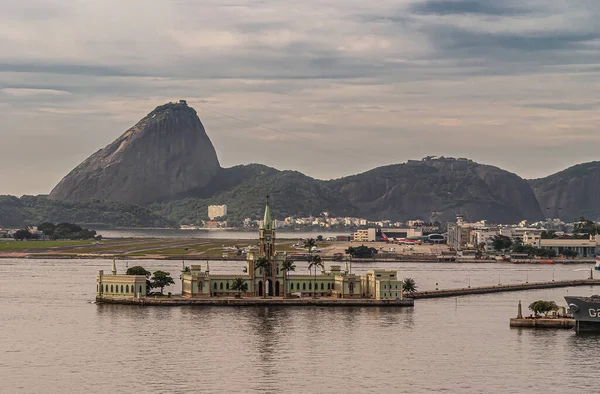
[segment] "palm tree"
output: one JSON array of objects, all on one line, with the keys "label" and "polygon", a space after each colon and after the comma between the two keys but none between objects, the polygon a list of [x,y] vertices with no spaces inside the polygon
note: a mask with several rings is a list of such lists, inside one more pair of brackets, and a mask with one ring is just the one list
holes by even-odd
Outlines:
[{"label": "palm tree", "polygon": [[416,292],[418,287],[415,283],[414,279],[410,278],[405,278],[403,282],[402,283],[402,291],[406,293],[412,294]]},{"label": "palm tree", "polygon": [[248,289],[248,283],[242,278],[235,278],[231,286],[231,289],[236,290],[239,292],[238,296],[236,297],[241,298],[241,294],[242,292],[246,292]]},{"label": "palm tree", "polygon": [[270,271],[271,267],[271,263],[267,257],[263,256],[258,258],[255,263],[255,269],[258,268],[262,269],[263,277],[263,287],[264,285],[263,293],[263,297],[266,298],[267,288],[266,279],[266,275],[267,271]]},{"label": "palm tree", "polygon": [[282,265],[282,267],[284,271],[284,298],[287,294],[288,290],[287,282],[288,276],[288,272],[291,271],[295,271],[296,266],[292,260],[285,260]]},{"label": "palm tree", "polygon": [[309,267],[308,265],[309,272],[314,266],[314,279],[313,294],[313,298],[316,298],[316,280],[317,268],[320,267],[324,270],[324,266],[321,257],[318,255],[314,255],[316,256],[312,256],[309,262]]},{"label": "palm tree", "polygon": [[307,239],[304,244],[304,247],[307,248],[309,255],[312,255],[313,248],[315,248],[317,244],[316,243],[315,239],[311,238],[309,239]]}]

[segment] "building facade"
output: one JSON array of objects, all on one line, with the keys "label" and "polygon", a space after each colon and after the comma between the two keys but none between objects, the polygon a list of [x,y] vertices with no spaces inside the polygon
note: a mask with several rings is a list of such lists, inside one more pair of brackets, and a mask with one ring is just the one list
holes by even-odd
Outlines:
[{"label": "building facade", "polygon": [[105,275],[103,270],[100,270],[97,279],[96,297],[102,297],[135,298],[146,297],[147,286],[146,277],[142,275],[134,275],[118,274],[115,261],[113,260],[112,270],[110,275]]},{"label": "building facade", "polygon": [[[398,279],[396,271],[378,270],[371,270],[365,275],[356,275],[350,272],[347,262],[344,270],[338,265],[332,265],[329,271],[314,272],[303,275],[286,273],[284,266],[288,256],[283,252],[277,252],[275,246],[276,235],[275,222],[271,217],[269,205],[267,201],[263,220],[259,224],[259,248],[257,252],[247,254],[246,265],[242,274],[211,274],[208,261],[205,269],[200,265],[183,266],[181,274],[182,286],[182,295],[189,298],[202,297],[231,297],[241,293],[232,287],[235,279],[242,278],[248,287],[243,296],[263,296],[276,297],[293,296],[302,297],[314,295],[321,297],[348,298],[402,299],[402,281]],[[268,263],[265,269],[265,259]]]},{"label": "building facade", "polygon": [[209,205],[208,208],[208,216],[211,221],[215,219],[215,218],[222,217],[227,215],[227,205]]},{"label": "building facade", "polygon": [[592,258],[600,254],[598,243],[600,236],[593,237],[591,235],[589,239],[538,239],[538,247],[546,249],[553,249],[557,255],[561,255],[566,250],[571,250],[576,252],[578,257]]}]

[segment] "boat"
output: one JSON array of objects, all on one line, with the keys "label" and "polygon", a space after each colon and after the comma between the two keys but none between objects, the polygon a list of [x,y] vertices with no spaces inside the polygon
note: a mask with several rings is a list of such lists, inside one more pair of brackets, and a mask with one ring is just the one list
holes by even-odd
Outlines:
[{"label": "boat", "polygon": [[595,265],[594,269],[596,270],[600,270],[600,260],[598,260]]},{"label": "boat", "polygon": [[593,295],[589,297],[579,296],[564,296],[570,312],[573,316],[575,320],[575,330],[578,332],[600,332],[600,295]]}]

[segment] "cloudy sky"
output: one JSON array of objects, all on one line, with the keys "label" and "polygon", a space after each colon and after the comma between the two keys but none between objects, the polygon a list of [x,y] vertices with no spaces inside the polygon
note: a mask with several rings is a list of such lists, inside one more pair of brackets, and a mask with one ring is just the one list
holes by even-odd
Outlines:
[{"label": "cloudy sky", "polygon": [[465,157],[504,168],[525,177],[541,177],[580,162],[595,160],[600,156],[600,2],[596,0],[311,0],[296,1],[193,0],[78,0],[0,0],[0,158],[0,194],[46,194],[66,173],[95,151],[105,146],[158,105],[183,98],[196,109],[215,146],[222,166],[257,162],[283,169],[296,169],[315,177],[325,179],[361,172],[374,167],[434,155]]}]

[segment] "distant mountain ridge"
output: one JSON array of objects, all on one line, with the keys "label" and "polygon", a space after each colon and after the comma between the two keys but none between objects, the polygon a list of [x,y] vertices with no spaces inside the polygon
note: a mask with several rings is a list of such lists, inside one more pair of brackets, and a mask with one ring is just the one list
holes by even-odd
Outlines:
[{"label": "distant mountain ridge", "polygon": [[196,223],[205,218],[207,204],[228,204],[229,219],[240,220],[246,217],[259,217],[266,193],[271,195],[273,212],[278,218],[290,216],[318,216],[322,211],[337,216],[354,216],[377,220],[387,219],[398,221],[417,218],[428,220],[448,221],[463,213],[471,221],[486,219],[492,222],[503,223],[543,219],[547,214],[558,213],[562,218],[580,213],[595,219],[599,213],[590,194],[597,193],[600,180],[596,165],[580,165],[545,178],[527,181],[514,174],[493,166],[479,164],[467,159],[432,157],[381,167],[359,174],[326,181],[315,179],[296,171],[282,171],[259,164],[241,165],[228,168],[220,167],[215,150],[196,112],[184,102],[159,106],[107,147],[95,153],[69,173],[50,193],[49,199],[84,203],[97,200],[146,205],[150,211],[173,223]]},{"label": "distant mountain ridge", "polygon": [[597,220],[600,216],[600,161],[594,161],[573,166],[559,172],[543,178],[530,180],[529,182],[539,202],[540,206],[545,213],[547,217],[560,218],[571,220],[576,217],[583,216],[589,219]]}]

